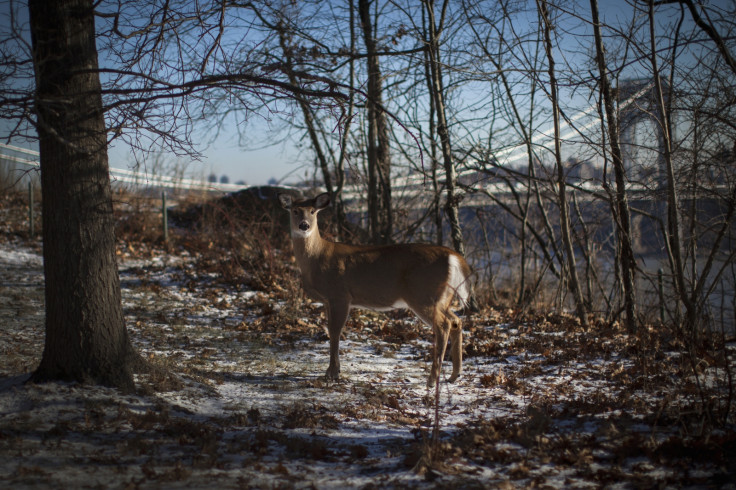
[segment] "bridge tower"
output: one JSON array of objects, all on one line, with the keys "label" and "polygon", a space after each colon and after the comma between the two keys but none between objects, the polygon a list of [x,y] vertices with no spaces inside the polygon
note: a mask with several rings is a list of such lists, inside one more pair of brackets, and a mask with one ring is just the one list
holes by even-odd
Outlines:
[{"label": "bridge tower", "polygon": [[[617,91],[619,111],[619,125],[622,154],[624,163],[629,179],[652,185],[662,185],[665,180],[664,149],[664,132],[660,122],[664,120],[656,98],[656,89],[653,79],[628,79],[620,81]],[[669,85],[662,78],[662,85],[665,97],[665,104],[667,104],[670,96]]]}]

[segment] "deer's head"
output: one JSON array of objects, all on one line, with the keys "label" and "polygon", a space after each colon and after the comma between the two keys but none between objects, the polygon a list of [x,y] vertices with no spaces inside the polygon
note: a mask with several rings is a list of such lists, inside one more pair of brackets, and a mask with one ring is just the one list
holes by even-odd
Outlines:
[{"label": "deer's head", "polygon": [[283,208],[290,212],[290,227],[292,238],[308,238],[318,227],[317,216],[319,211],[327,207],[330,203],[330,198],[328,193],[323,193],[311,199],[295,201],[290,195],[284,194],[279,194],[279,200]]}]

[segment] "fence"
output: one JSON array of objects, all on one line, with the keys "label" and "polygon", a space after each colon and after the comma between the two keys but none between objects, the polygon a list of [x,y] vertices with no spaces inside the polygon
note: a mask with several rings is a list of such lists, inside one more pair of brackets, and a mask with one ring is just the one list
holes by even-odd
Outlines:
[{"label": "fence", "polygon": [[[165,189],[224,192],[232,192],[242,190],[248,187],[243,185],[208,182],[201,180],[186,178],[177,178],[166,175],[155,175],[151,173],[111,167],[110,172],[112,186],[130,185],[137,189]],[[37,181],[37,172],[40,168],[39,157],[39,152],[21,147],[0,143],[0,180],[9,183],[9,187],[14,187],[18,185],[25,186],[28,182]]]}]

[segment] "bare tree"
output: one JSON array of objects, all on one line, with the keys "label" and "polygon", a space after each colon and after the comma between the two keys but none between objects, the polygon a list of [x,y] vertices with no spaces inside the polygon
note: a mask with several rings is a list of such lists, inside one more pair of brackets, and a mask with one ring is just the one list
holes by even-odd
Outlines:
[{"label": "bare tree", "polygon": [[560,231],[564,247],[567,264],[567,274],[576,308],[577,314],[583,326],[588,327],[587,311],[577,272],[575,253],[573,247],[570,223],[568,198],[566,188],[566,179],[560,150],[559,105],[555,67],[555,60],[552,52],[553,46],[550,32],[552,27],[546,0],[538,0],[537,4],[539,8],[544,36],[544,42],[548,63],[549,85],[549,93],[552,105],[554,130],[554,152],[557,174],[556,184],[560,217]]},{"label": "bare tree", "polygon": [[679,199],[675,173],[672,156],[672,148],[671,127],[667,120],[667,112],[665,104],[661,76],[657,59],[658,54],[656,42],[653,0],[648,0],[648,26],[650,45],[649,56],[654,82],[656,102],[662,118],[658,123],[663,134],[663,141],[666,184],[667,214],[667,248],[674,265],[673,271],[674,275],[676,292],[684,302],[687,312],[688,321],[691,322],[695,313],[693,306],[684,292],[685,288],[684,265],[683,263],[679,213]]},{"label": "bare tree", "polygon": [[[631,238],[631,216],[626,189],[626,175],[619,138],[619,130],[615,108],[615,100],[608,73],[602,37],[597,0],[590,0],[595,43],[595,52],[599,78],[598,82],[605,109],[606,125],[611,154],[615,180],[615,192],[611,193],[611,209],[616,228],[620,251],[620,268],[622,272],[622,278],[624,294],[624,308],[626,312],[626,325],[629,332],[634,332],[636,328],[636,307],[634,273],[636,265]],[[608,189],[608,183],[604,180],[603,185]]]},{"label": "bare tree", "polygon": [[[439,137],[445,175],[445,184],[446,202],[445,209],[450,227],[450,233],[454,249],[464,257],[466,253],[459,214],[460,200],[457,190],[457,172],[455,166],[450,139],[445,102],[445,90],[443,86],[442,64],[440,58],[440,38],[444,25],[444,21],[449,1],[443,0],[439,18],[435,17],[434,0],[424,0],[424,6],[427,16],[428,29],[426,43],[429,61],[430,89],[430,96],[433,102],[435,116],[437,121],[436,128]],[[474,309],[478,308],[476,299],[471,295],[470,306]]]},{"label": "bare tree", "polygon": [[[499,82],[497,102],[508,115],[510,124],[526,152],[527,167],[525,174],[516,173],[499,164],[492,155],[484,155],[482,151],[477,156],[482,163],[478,170],[488,174],[491,179],[505,183],[512,205],[491,193],[488,197],[518,222],[518,240],[520,245],[518,283],[516,305],[522,308],[527,307],[534,297],[536,289],[540,286],[543,273],[532,281],[535,286],[530,287],[527,283],[529,264],[535,253],[540,252],[546,265],[541,270],[551,271],[554,276],[560,278],[553,256],[560,256],[551,226],[546,214],[535,168],[539,159],[532,136],[535,130],[537,113],[536,94],[540,84],[537,76],[539,55],[540,35],[530,38],[524,50],[528,73],[523,80],[516,81],[512,79],[513,69],[507,69],[503,58],[516,48],[511,44],[522,41],[512,27],[506,33],[506,23],[490,16],[481,5],[476,11],[465,10],[478,48],[483,56],[477,58],[489,61],[492,67],[490,83]],[[543,230],[537,230],[537,223],[533,223],[533,204],[538,207]],[[502,19],[510,19],[511,14],[506,5],[501,3]],[[497,52],[490,52],[493,38],[499,39]],[[519,90],[522,84],[530,86],[528,92]],[[489,139],[500,139],[498,134],[490,134]],[[481,25],[489,30],[484,33],[480,32]],[[517,190],[517,185],[522,186],[522,190]]]},{"label": "bare tree", "polygon": [[446,112],[444,91],[442,79],[442,64],[440,58],[440,37],[443,27],[448,4],[447,0],[443,1],[439,18],[435,17],[434,0],[424,0],[424,7],[427,13],[428,31],[428,37],[425,42],[429,60],[430,97],[433,103],[434,113],[437,121],[436,130],[439,137],[445,176],[446,205],[445,210],[448,218],[453,246],[458,253],[465,256],[465,247],[459,215],[459,197],[457,191],[457,173],[453,157]]},{"label": "bare tree", "polygon": [[391,241],[393,222],[391,199],[391,162],[388,124],[383,101],[383,83],[375,32],[376,28],[374,15],[371,11],[373,2],[369,0],[358,0],[358,10],[366,51],[367,75],[367,122],[368,126],[367,137],[368,184],[368,210],[371,236],[374,243],[387,243]]},{"label": "bare tree", "polygon": [[[734,258],[734,252],[724,254],[721,247],[732,226],[736,205],[736,189],[728,172],[723,172],[721,166],[734,158],[721,146],[708,150],[706,140],[721,141],[725,138],[735,141],[733,124],[727,122],[733,110],[733,101],[719,96],[722,91],[728,92],[732,86],[732,77],[724,77],[724,73],[734,74],[733,58],[725,42],[714,26],[702,18],[693,4],[689,1],[675,2],[687,6],[696,24],[715,45],[717,54],[708,59],[716,61],[703,72],[689,72],[689,78],[698,79],[692,75],[705,76],[692,93],[696,94],[694,103],[690,103],[692,135],[692,152],[678,164],[677,159],[678,145],[673,128],[672,90],[675,69],[678,59],[675,53],[680,43],[676,34],[672,45],[669,63],[672,67],[668,78],[660,67],[660,54],[663,50],[658,44],[655,6],[660,3],[649,0],[646,6],[649,48],[648,57],[654,82],[654,91],[657,113],[661,115],[657,122],[661,131],[667,208],[665,236],[676,296],[685,308],[684,323],[689,333],[696,336],[708,318],[709,297],[725,268]],[[714,197],[719,204],[717,213],[703,222],[698,202],[710,202]],[[703,137],[703,128],[710,126],[712,133],[709,137]],[[702,157],[709,151],[719,155],[710,159]],[[682,16],[674,33],[679,34]],[[682,200],[689,201],[689,207],[684,205]]]},{"label": "bare tree", "polygon": [[[331,153],[329,147],[323,143],[321,136],[325,133],[313,108],[305,97],[295,93],[295,100],[301,111],[303,120],[312,148],[315,153],[316,163],[321,172],[323,182],[328,193],[332,196],[339,229],[343,232],[350,228],[341,194],[344,183],[344,156],[346,152],[346,145],[341,145],[340,157],[336,159]],[[289,32],[283,24],[273,28],[278,31],[280,45],[284,55],[283,69],[294,87],[298,87],[299,82],[295,74],[293,53],[295,47],[289,44]],[[353,91],[351,89],[348,115],[352,112]],[[346,138],[352,116],[348,118],[344,129]]]},{"label": "bare tree", "polygon": [[[429,101],[428,116],[428,132],[429,146],[428,150],[430,169],[430,180],[432,187],[432,202],[430,211],[433,217],[435,229],[435,242],[439,245],[443,245],[443,214],[441,208],[442,187],[440,183],[438,174],[439,166],[436,120],[435,115],[437,111],[435,97],[428,97]],[[432,58],[430,49],[423,49],[424,80],[427,86],[428,93],[432,93],[434,89],[434,85],[432,73]],[[430,36],[427,31],[428,25],[426,19],[427,12],[425,8],[422,11],[422,23],[423,29],[422,36],[426,41]]]}]

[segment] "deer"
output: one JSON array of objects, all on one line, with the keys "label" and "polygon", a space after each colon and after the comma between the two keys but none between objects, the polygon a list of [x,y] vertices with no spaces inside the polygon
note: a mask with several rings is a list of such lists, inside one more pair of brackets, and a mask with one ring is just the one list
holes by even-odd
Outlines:
[{"label": "deer", "polygon": [[303,289],[308,296],[324,304],[327,312],[329,343],[329,364],[326,374],[327,381],[340,380],[339,340],[352,308],[361,308],[382,311],[406,307],[432,329],[434,337],[432,364],[427,386],[432,387],[437,383],[449,339],[451,343],[452,375],[446,380],[451,383],[457,380],[462,370],[462,320],[450,309],[457,299],[463,307],[469,305],[471,269],[462,255],[444,246],[417,243],[380,245],[358,245],[335,242],[322,238],[318,226],[318,214],[330,204],[329,193],[322,193],[311,199],[296,200],[292,196],[282,193],[278,197],[282,207],[290,212],[290,232],[294,256],[301,275]]}]

